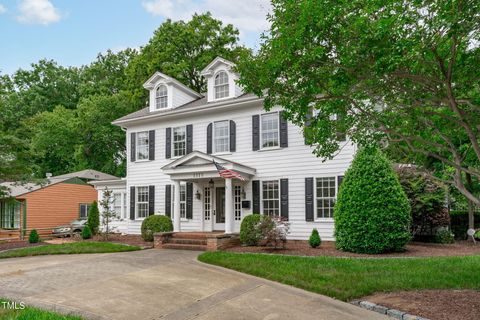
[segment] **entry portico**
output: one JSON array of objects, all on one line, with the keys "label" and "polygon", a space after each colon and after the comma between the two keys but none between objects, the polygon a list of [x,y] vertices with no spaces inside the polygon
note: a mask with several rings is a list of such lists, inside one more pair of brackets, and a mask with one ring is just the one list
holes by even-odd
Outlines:
[{"label": "entry portico", "polygon": [[[198,151],[194,151],[186,155],[173,161],[162,168],[163,172],[168,175],[173,183],[173,223],[175,232],[181,232],[181,182],[191,182],[196,188],[198,196],[202,196],[199,190],[203,190],[202,205],[203,211],[192,213],[200,215],[201,225],[201,231],[210,231],[224,229],[225,233],[229,234],[234,232],[234,223],[235,215],[234,200],[235,198],[234,187],[240,187],[242,191],[256,173],[256,169],[226,159],[211,155]],[[219,174],[213,162],[215,161],[227,169],[233,170],[239,173],[244,177],[246,181],[230,179],[223,179]],[[192,191],[189,196],[194,196]]]}]

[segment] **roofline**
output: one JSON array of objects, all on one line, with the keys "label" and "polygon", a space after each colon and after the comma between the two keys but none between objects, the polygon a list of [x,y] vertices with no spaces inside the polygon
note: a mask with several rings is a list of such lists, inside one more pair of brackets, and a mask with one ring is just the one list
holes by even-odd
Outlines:
[{"label": "roofline", "polygon": [[163,78],[166,79],[166,83],[170,83],[170,82],[175,85],[176,85],[185,91],[189,92],[192,95],[201,98],[202,96],[201,94],[193,90],[177,80],[176,79],[169,76],[158,71],[156,71],[148,80],[144,82],[143,87],[148,90],[154,89],[152,88],[154,87],[148,84],[153,81],[154,78],[158,75]]},{"label": "roofline", "polygon": [[24,193],[19,194],[15,196],[11,196],[12,198],[19,199],[24,199],[23,196],[24,196],[31,193],[42,190],[54,185],[61,183],[63,183],[74,178],[78,178],[76,177],[70,177],[72,178],[68,178],[62,179],[56,182],[53,182],[49,184],[40,187],[40,188],[33,190],[28,191]]},{"label": "roofline", "polygon": [[126,185],[126,180],[124,179],[112,179],[110,180],[101,180],[89,181],[88,183],[96,187],[100,186],[101,185],[114,185],[118,184],[119,185]]},{"label": "roofline", "polygon": [[212,68],[216,63],[221,62],[230,66],[231,67],[235,66],[236,65],[232,62],[220,56],[218,56],[208,64],[205,68],[201,70],[200,75],[205,76],[210,74],[208,70]]},{"label": "roofline", "polygon": [[263,101],[264,98],[256,96],[251,97],[240,98],[232,103],[231,100],[216,102],[216,103],[205,104],[195,107],[187,109],[182,109],[178,110],[174,109],[172,111],[165,113],[155,113],[140,117],[136,118],[121,120],[116,120],[111,123],[114,125],[123,126],[121,125],[126,124],[141,121],[173,116],[193,113],[205,110],[206,109],[211,110],[211,108],[216,108],[218,109],[231,107],[250,102],[257,101]]}]

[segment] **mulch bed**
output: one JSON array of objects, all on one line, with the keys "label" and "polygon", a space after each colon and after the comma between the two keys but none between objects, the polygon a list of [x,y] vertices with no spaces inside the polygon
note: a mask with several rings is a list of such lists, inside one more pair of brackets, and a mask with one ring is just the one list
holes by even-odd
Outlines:
[{"label": "mulch bed", "polygon": [[10,240],[8,241],[0,241],[0,251],[8,250],[13,249],[22,248],[26,247],[39,246],[43,245],[43,243],[29,243],[28,241],[24,240]]},{"label": "mulch bed", "polygon": [[454,244],[438,244],[413,242],[407,245],[404,252],[387,253],[375,255],[367,254],[359,254],[340,251],[335,249],[335,243],[330,241],[323,241],[320,247],[315,249],[310,248],[307,241],[291,240],[287,242],[285,249],[275,249],[271,247],[254,247],[236,246],[225,250],[232,252],[259,253],[268,253],[305,256],[327,256],[350,257],[374,257],[378,258],[387,257],[420,257],[443,256],[453,256],[476,255],[480,254],[480,244],[474,245],[473,243],[465,241],[458,241]]},{"label": "mulch bed", "polygon": [[361,299],[391,308],[397,309],[415,315],[420,316],[434,320],[457,320],[480,319],[480,291],[470,290],[422,290],[420,291],[405,291],[389,293],[378,293]]},{"label": "mulch bed", "polygon": [[[143,249],[153,248],[153,242],[148,242],[143,240],[143,238],[139,235],[130,235],[114,234],[110,234],[108,237],[108,242],[125,244],[138,246],[142,248]],[[94,237],[90,240],[95,241],[103,241],[103,237],[98,235]]]}]

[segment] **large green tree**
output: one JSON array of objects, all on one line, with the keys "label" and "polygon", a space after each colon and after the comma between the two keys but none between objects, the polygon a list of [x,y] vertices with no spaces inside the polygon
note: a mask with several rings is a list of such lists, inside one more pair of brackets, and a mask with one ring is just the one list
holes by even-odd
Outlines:
[{"label": "large green tree", "polygon": [[[265,96],[266,109],[279,105],[286,109],[290,121],[303,126],[306,121],[305,133],[309,142],[316,147],[315,151],[318,156],[328,158],[334,156],[344,145],[336,139],[338,131],[346,131],[353,142],[365,144],[377,141],[387,141],[390,147],[400,150],[404,160],[421,165],[432,175],[453,186],[470,201],[480,205],[480,198],[465,185],[467,173],[477,184],[480,177],[480,79],[478,69],[480,62],[480,2],[476,0],[450,0],[446,1],[418,0],[388,0],[384,1],[354,0],[344,1],[272,0],[271,31],[265,36],[260,50],[254,58],[247,59],[238,66],[246,89]],[[316,116],[311,120],[312,109],[316,109]]]},{"label": "large green tree", "polygon": [[198,92],[204,92],[206,88],[204,78],[200,75],[200,71],[218,56],[234,61],[248,50],[238,44],[239,31],[231,24],[224,25],[221,21],[213,18],[209,12],[204,14],[194,14],[190,22],[166,20],[156,31],[146,46],[142,47],[138,56],[134,58],[127,70],[131,88],[140,99],[146,100],[146,94],[142,84],[156,71],[162,72],[174,78]]}]

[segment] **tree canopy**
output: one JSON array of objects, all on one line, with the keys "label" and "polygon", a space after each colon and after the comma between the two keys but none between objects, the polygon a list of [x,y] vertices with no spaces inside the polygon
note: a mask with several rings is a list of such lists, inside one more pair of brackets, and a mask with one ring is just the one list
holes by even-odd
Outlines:
[{"label": "tree canopy", "polygon": [[0,181],[16,179],[26,176],[43,178],[47,172],[58,174],[89,168],[120,176],[125,176],[125,134],[120,127],[110,125],[113,120],[144,107],[148,93],[142,85],[155,71],[159,71],[177,79],[194,90],[201,92],[205,89],[205,84],[199,72],[218,55],[232,60],[249,51],[238,44],[238,30],[230,24],[225,25],[207,13],[193,16],[188,22],[168,20],[159,26],[148,43],[138,50],[128,49],[121,51],[100,53],[92,63],[81,67],[62,67],[52,60],[42,60],[32,64],[30,69],[17,71],[11,75],[0,75]]},{"label": "tree canopy", "polygon": [[[366,145],[381,142],[389,147],[400,160],[421,165],[428,173],[454,187],[470,200],[480,206],[480,198],[466,187],[466,174],[478,182],[480,177],[480,79],[478,71],[480,60],[480,2],[472,0],[433,1],[429,0],[387,1],[356,0],[352,1],[298,1],[272,0],[273,11],[270,17],[272,25],[270,32],[264,36],[261,48],[254,57],[244,59],[237,68],[241,74],[241,83],[250,91],[265,95],[265,105],[267,109],[279,104],[285,109],[290,120],[305,128],[306,139],[313,145],[318,156],[331,159],[345,144],[337,140],[337,133],[344,130],[353,142]],[[310,120],[313,108],[316,115]]]}]

